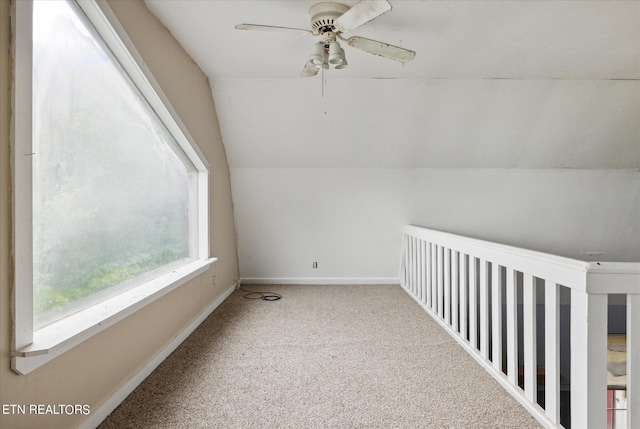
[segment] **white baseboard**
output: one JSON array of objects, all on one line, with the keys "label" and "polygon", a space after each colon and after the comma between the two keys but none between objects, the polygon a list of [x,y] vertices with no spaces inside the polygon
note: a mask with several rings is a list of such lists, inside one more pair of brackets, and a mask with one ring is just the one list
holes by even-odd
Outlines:
[{"label": "white baseboard", "polygon": [[204,311],[173,340],[150,361],[146,366],[127,382],[98,409],[94,412],[93,410],[88,418],[79,425],[77,429],[94,429],[139,385],[150,375],[153,370],[169,356],[199,325],[237,288],[235,283],[230,287]]},{"label": "white baseboard", "polygon": [[290,284],[313,285],[338,284],[343,284],[347,285],[352,284],[400,284],[400,278],[241,278],[241,283],[248,284]]}]

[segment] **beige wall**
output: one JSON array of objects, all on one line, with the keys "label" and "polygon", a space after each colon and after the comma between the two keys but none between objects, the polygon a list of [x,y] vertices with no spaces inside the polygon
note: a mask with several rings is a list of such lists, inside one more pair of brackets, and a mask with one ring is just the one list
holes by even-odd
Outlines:
[{"label": "beige wall", "polygon": [[[113,0],[109,3],[177,112],[211,165],[211,255],[220,258],[212,269],[26,376],[20,376],[10,371],[10,338],[11,334],[10,301],[12,284],[11,263],[11,207],[9,127],[11,114],[10,92],[11,80],[9,47],[10,43],[10,8],[8,0],[0,0],[0,209],[0,404],[88,404],[94,413],[115,392],[144,366],[232,284],[238,276],[233,210],[228,166],[208,81],[197,66],[169,33],[139,0]],[[69,428],[82,424],[83,416],[19,416],[3,415],[0,408],[0,428]],[[213,287],[213,274],[218,282]]]}]

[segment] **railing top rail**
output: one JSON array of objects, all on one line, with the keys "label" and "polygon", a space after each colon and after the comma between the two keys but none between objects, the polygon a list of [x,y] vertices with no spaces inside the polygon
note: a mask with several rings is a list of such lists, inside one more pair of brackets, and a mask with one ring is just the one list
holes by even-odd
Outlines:
[{"label": "railing top rail", "polygon": [[447,240],[451,240],[482,249],[489,249],[511,255],[520,255],[530,259],[553,263],[582,271],[586,271],[589,266],[589,262],[579,260],[513,246],[498,243],[469,237],[437,230],[422,227],[414,225],[407,225],[405,229],[405,233],[425,234],[433,238],[439,238]]},{"label": "railing top rail", "polygon": [[601,262],[593,262],[589,263],[588,274],[588,280],[586,290],[589,293],[597,293],[606,294],[613,293],[640,294],[640,263]]},{"label": "railing top rail", "polygon": [[[487,260],[522,272],[526,272],[538,277],[543,278],[571,288],[576,288],[587,292],[587,276],[593,274],[603,275],[612,274],[625,274],[632,277],[631,283],[638,277],[638,291],[640,293],[640,263],[608,262],[589,262],[506,245],[412,225],[407,225],[404,233],[415,237]],[[628,293],[626,292],[615,292],[613,290],[608,293]],[[635,291],[636,287],[630,287]]]},{"label": "railing top rail", "polygon": [[587,270],[592,273],[613,274],[618,274],[622,273],[627,274],[633,274],[640,275],[640,262],[589,262]]}]

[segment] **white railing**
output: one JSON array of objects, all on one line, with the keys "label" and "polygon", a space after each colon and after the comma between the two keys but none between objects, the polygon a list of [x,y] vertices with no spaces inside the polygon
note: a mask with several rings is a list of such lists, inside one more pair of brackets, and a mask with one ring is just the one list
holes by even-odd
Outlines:
[{"label": "white railing", "polygon": [[612,427],[611,412],[607,410],[608,303],[610,294],[624,294],[616,297],[626,303],[626,374],[622,389],[626,388],[626,428],[640,428],[640,263],[585,262],[464,237],[414,226],[407,226],[404,233],[401,272],[402,287],[438,322],[496,379],[546,427],[603,428]]}]

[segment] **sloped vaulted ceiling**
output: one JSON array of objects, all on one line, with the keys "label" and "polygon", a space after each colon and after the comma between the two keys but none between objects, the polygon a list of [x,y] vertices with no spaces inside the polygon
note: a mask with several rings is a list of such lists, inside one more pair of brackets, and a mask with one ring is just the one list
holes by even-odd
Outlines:
[{"label": "sloped vaulted ceiling", "polygon": [[354,34],[406,47],[418,52],[414,61],[405,65],[346,47],[349,67],[309,78],[298,77],[316,38],[298,35],[234,30],[235,23],[252,23],[309,28],[307,10],[315,1],[233,1],[145,0],[147,4],[197,62],[211,81],[230,167],[532,168],[611,169],[638,169],[640,165],[640,1],[392,1],[392,11],[355,30]]},{"label": "sloped vaulted ceiling", "polygon": [[[393,10],[349,33],[416,50],[416,59],[404,65],[345,46],[349,67],[309,78],[299,77],[316,37],[233,29],[236,23],[249,23],[308,28],[307,10],[315,1],[233,1],[145,0],[149,8],[164,23],[209,77],[231,172],[241,276],[245,279],[304,279],[377,282],[397,278],[402,227],[409,223],[574,258],[628,261],[640,259],[640,1],[536,1],[434,1],[390,0]],[[357,0],[344,0],[351,7]]]}]

